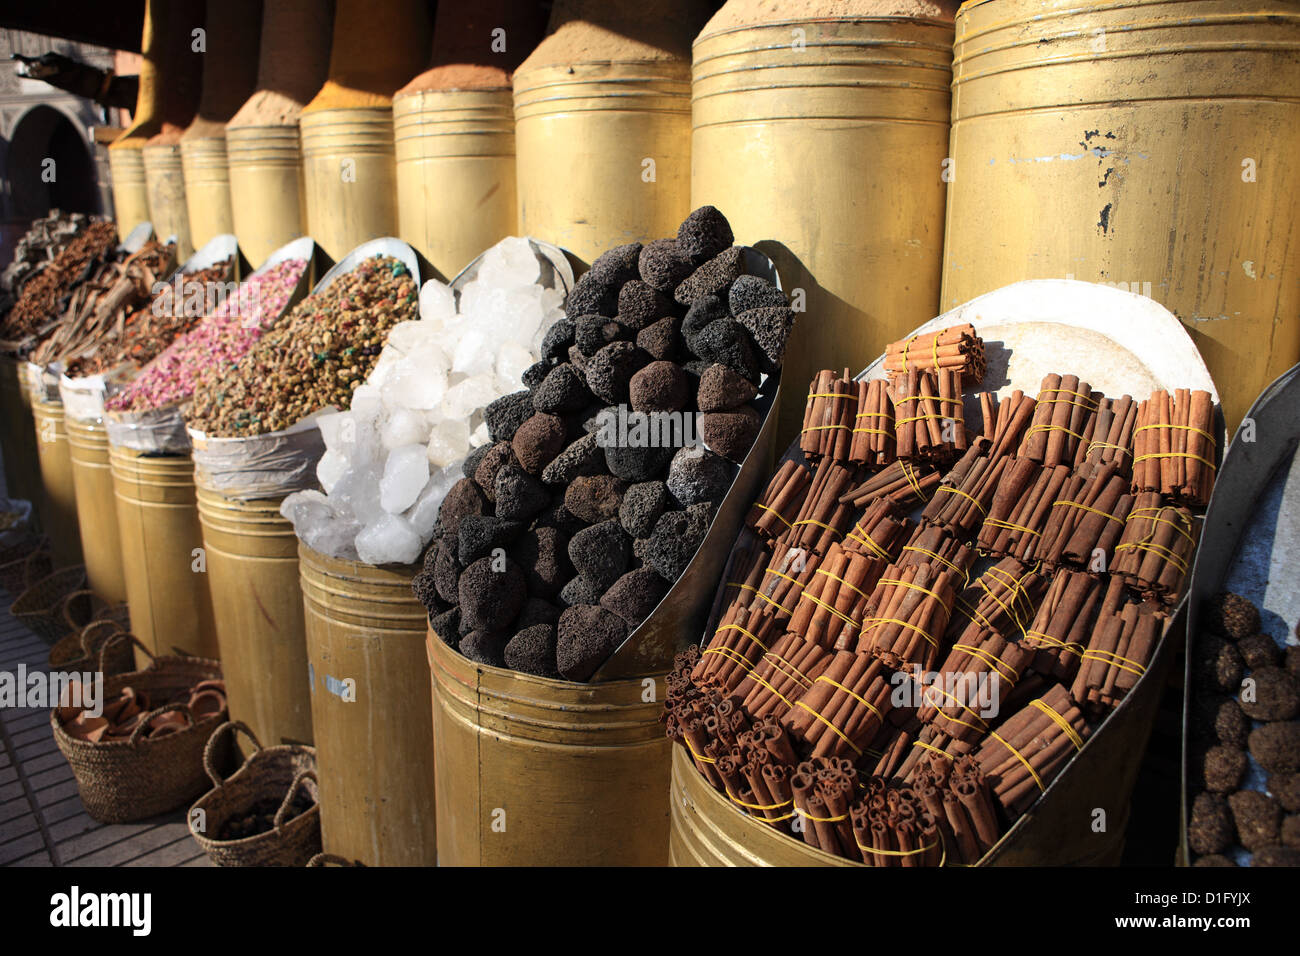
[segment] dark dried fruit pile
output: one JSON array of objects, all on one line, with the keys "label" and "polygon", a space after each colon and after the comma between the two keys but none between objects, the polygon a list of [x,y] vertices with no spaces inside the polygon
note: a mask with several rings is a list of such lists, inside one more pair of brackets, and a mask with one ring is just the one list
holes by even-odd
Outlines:
[{"label": "dark dried fruit pile", "polygon": [[719,211],[706,205],[684,220],[676,238],[618,246],[601,255],[568,295],[565,318],[554,325],[542,344],[542,359],[524,374],[526,390],[501,398],[486,409],[491,442],[471,455],[441,508],[438,527],[412,588],[429,610],[435,632],[471,660],[539,675],[584,682],[649,614],[690,563],[763,422],[754,402],[781,364],[793,317],[784,294],[767,280],[744,273],[745,248],[734,245],[731,227]]},{"label": "dark dried fruit pile", "polygon": [[[1249,854],[1251,866],[1300,866],[1300,646],[1281,647],[1261,629],[1261,614],[1250,601],[1233,593],[1216,595],[1203,610],[1207,630],[1198,637],[1191,732],[1193,763],[1189,787],[1194,796],[1188,827],[1188,841],[1199,866],[1233,866],[1241,848]],[[1256,787],[1259,770],[1263,772],[1262,789]]]},{"label": "dark dried fruit pile", "polygon": [[[271,831],[274,826],[274,819],[283,801],[283,797],[269,797],[258,800],[248,808],[247,812],[233,816],[224,821],[217,835],[218,841],[233,841],[251,837]],[[292,800],[283,822],[287,822],[308,811],[316,805],[316,801],[303,787],[299,787]]]}]

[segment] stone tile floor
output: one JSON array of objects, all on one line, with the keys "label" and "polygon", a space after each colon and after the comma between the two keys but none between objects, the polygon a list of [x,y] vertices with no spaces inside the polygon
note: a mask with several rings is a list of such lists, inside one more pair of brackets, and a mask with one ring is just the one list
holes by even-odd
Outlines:
[{"label": "stone tile floor", "polygon": [[[187,830],[184,809],[153,819],[131,824],[112,825],[96,822],[84,810],[71,769],[56,746],[49,723],[49,710],[42,708],[0,708],[0,866],[208,866],[209,861]],[[0,589],[0,671],[15,672],[20,662],[29,670],[46,670],[48,646],[9,613],[10,596]]]}]

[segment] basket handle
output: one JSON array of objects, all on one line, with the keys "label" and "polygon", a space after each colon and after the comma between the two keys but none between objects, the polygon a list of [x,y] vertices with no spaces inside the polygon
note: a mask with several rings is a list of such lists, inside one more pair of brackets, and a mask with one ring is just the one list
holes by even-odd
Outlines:
[{"label": "basket handle", "polygon": [[354,865],[353,862],[344,857],[334,854],[322,852],[316,854],[310,858],[306,865],[308,867],[324,867],[331,864],[338,866],[343,866],[350,867]]},{"label": "basket handle", "polygon": [[182,702],[164,705],[151,711],[139,720],[127,742],[132,746],[137,746],[141,735],[150,722],[155,718],[165,713],[173,711],[182,712],[189,720],[192,727],[196,722],[192,712],[187,704]]},{"label": "basket handle", "polygon": [[[227,721],[213,731],[204,747],[203,762],[204,768],[215,787],[219,788],[223,786],[225,781],[217,771],[215,767],[215,761],[217,741],[226,733],[236,731],[241,732],[247,737],[254,747],[254,753],[259,752],[262,748],[256,736],[248,726],[242,721]],[[251,753],[245,760],[241,767],[252,757]]]},{"label": "basket handle", "polygon": [[296,774],[279,808],[276,813],[273,821],[275,829],[279,831],[285,822],[285,818],[291,806],[293,798],[303,781],[309,779],[318,783],[316,772],[311,769],[303,769]]},{"label": "basket handle", "polygon": [[[59,606],[59,613],[69,628],[81,631],[85,626],[77,625],[70,615],[70,606],[72,601],[78,597],[87,596],[91,599],[92,607],[98,602],[103,603],[103,599],[98,596],[92,589],[79,589],[68,593],[62,600]],[[96,611],[92,611],[91,621],[95,618]]]},{"label": "basket handle", "polygon": [[[98,655],[98,665],[101,672],[105,672],[105,657],[110,647],[125,639],[142,651],[151,661],[155,658],[153,654],[131,631],[119,630],[108,638],[101,646]],[[89,648],[85,648],[89,654]]]}]

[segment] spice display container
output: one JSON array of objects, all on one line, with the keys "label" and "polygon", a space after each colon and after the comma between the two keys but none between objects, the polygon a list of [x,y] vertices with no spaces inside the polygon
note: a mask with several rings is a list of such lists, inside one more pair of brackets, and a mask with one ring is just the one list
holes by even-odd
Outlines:
[{"label": "spice display container", "polygon": [[75,485],[62,403],[38,400],[33,403],[33,410],[41,479],[44,491],[42,520],[45,531],[50,538],[55,567],[63,567],[83,563]]},{"label": "spice display container", "polygon": [[191,236],[179,145],[158,144],[146,146],[141,150],[143,157],[150,218],[158,235],[166,239],[175,237],[178,258],[186,259],[195,251]]},{"label": "spice display container", "polygon": [[109,447],[107,431],[102,420],[79,421],[67,416],[65,422],[83,556],[89,589],[114,604],[127,601],[127,594],[113,480],[109,462]]},{"label": "spice display container", "polygon": [[134,229],[150,220],[149,203],[141,143],[110,146],[107,150],[112,182],[114,210],[120,238],[124,241]]}]

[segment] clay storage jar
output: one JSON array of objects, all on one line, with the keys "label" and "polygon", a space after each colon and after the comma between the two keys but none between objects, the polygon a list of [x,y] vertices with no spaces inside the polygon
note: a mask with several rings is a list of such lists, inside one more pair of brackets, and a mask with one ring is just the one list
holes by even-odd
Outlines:
[{"label": "clay storage jar", "polygon": [[706,19],[711,5],[701,0],[653,0],[632,4],[612,4],[598,0],[558,0],[551,15],[550,34],[519,68],[514,77],[519,225],[522,233],[555,243],[589,263],[612,244],[645,241],[671,234],[690,210],[689,43]]},{"label": "clay storage jar", "polygon": [[328,0],[280,0],[264,4],[257,89],[226,126],[226,147],[234,231],[250,263],[259,264],[276,249],[305,233],[305,207],[298,120],[303,107],[319,90],[327,76],[334,4]]},{"label": "clay storage jar", "polygon": [[[804,290],[806,315],[817,317],[794,334],[786,358],[790,381],[806,382],[826,360],[823,346],[834,341],[843,364],[862,368],[890,343],[937,313],[945,196],[943,162],[948,150],[953,4],[928,0],[809,0],[779,5],[756,0],[730,0],[706,25],[693,45],[691,205],[711,204],[729,212],[738,242],[755,243],[775,260],[789,290]],[[791,438],[802,415],[803,395],[791,388],[783,395],[781,444]]]},{"label": "clay storage jar", "polygon": [[[1060,0],[989,0],[965,5],[956,23],[951,157],[961,173],[951,182],[943,275],[944,309],[1021,278],[1069,278],[1118,284],[1124,290],[1153,297],[1183,320],[1224,392],[1225,423],[1232,430],[1263,387],[1300,359],[1300,212],[1292,194],[1300,163],[1300,13],[1292,2],[1224,0],[1188,3],[1148,0],[1121,6],[1083,7]],[[988,255],[989,237],[997,236],[997,256]]]},{"label": "clay storage jar", "polygon": [[180,148],[192,244],[199,249],[215,236],[234,232],[224,131],[225,125],[255,88],[261,23],[262,0],[224,0],[208,5],[204,41],[205,48],[202,92],[197,115],[181,137]]},{"label": "clay storage jar", "polygon": [[[138,99],[132,125],[108,148],[119,237],[124,240],[133,228],[153,216],[143,158],[143,150],[151,138],[165,130],[173,141],[191,120],[198,101],[201,60],[190,52],[190,30],[202,20],[203,6],[200,0],[180,0],[174,3],[149,0],[145,9]],[[174,224],[173,203],[158,211],[168,214],[168,225]],[[180,212],[185,213],[182,195]]]},{"label": "clay storage jar", "polygon": [[515,143],[510,71],[533,49],[544,27],[540,5],[511,3],[507,0],[444,0],[438,7],[433,46],[433,67],[400,89],[393,99],[398,205],[398,235],[423,254],[446,280],[456,276],[474,257],[517,229]]},{"label": "clay storage jar", "polygon": [[300,125],[308,231],[329,256],[336,261],[366,240],[393,235],[397,230],[397,206],[392,104],[392,95],[427,63],[431,31],[427,4],[418,0],[393,0],[379,5],[361,0],[337,0],[328,80],[301,114]]}]

